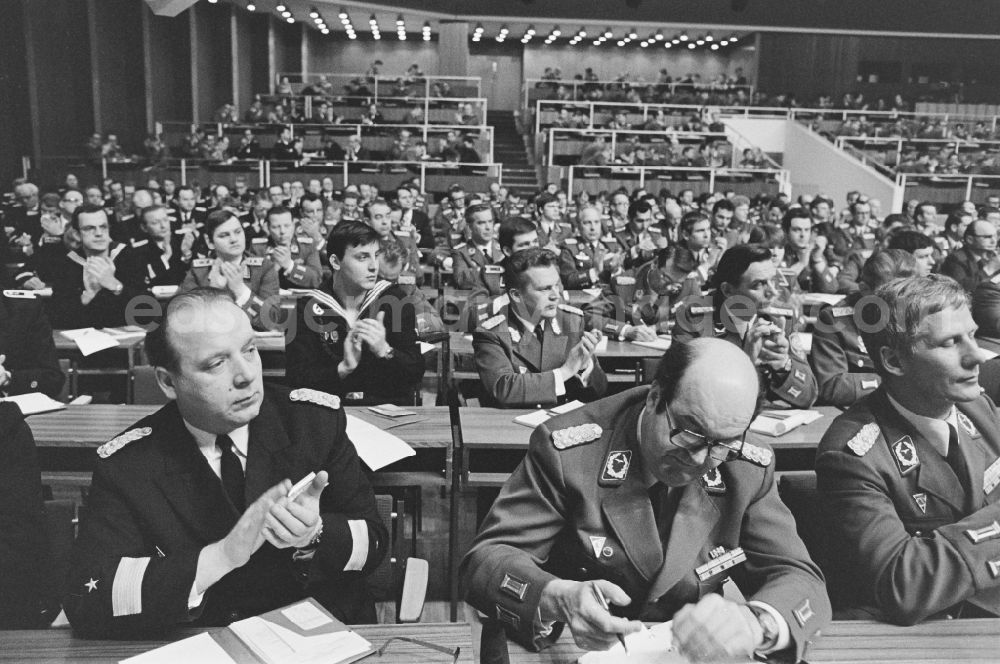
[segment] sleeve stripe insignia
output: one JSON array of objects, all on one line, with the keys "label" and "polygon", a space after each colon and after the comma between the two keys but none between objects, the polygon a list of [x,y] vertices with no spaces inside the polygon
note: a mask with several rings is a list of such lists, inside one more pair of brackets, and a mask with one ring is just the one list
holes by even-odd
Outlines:
[{"label": "sleeve stripe insignia", "polygon": [[880,431],[878,425],[874,423],[868,423],[861,428],[848,443],[848,446],[857,456],[862,457],[868,453],[878,438]]},{"label": "sleeve stripe insignia", "polygon": [[807,597],[797,608],[793,610],[793,614],[800,627],[804,627],[807,622],[815,615],[810,605],[810,601]]},{"label": "sleeve stripe insignia", "polygon": [[773,452],[769,449],[765,448],[749,443],[744,443],[741,450],[741,458],[745,459],[761,466],[766,467],[770,465],[773,459]]},{"label": "sleeve stripe insignia", "polygon": [[100,458],[107,458],[128,444],[151,434],[153,430],[149,427],[142,427],[142,428],[130,430],[110,440],[98,448],[97,452]]},{"label": "sleeve stripe insignia", "polygon": [[340,408],[340,399],[338,396],[317,390],[305,388],[300,388],[292,391],[289,395],[289,399],[294,402],[305,402],[323,406],[335,410]]},{"label": "sleeve stripe insignia", "polygon": [[596,440],[603,434],[603,430],[600,425],[593,423],[586,423],[554,431],[551,435],[553,443],[556,449],[563,450]]},{"label": "sleeve stripe insignia", "polygon": [[507,318],[503,315],[496,315],[482,323],[482,327],[485,329],[490,330],[494,328]]},{"label": "sleeve stripe insignia", "polygon": [[525,595],[529,586],[529,583],[510,574],[505,574],[500,586],[500,590],[506,593],[519,601],[523,601]]}]

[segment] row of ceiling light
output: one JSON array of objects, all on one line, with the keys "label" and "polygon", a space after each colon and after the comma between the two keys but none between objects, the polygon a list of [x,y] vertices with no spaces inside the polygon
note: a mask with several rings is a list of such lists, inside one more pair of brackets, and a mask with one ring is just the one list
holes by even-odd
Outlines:
[{"label": "row of ceiling light", "polygon": [[[666,48],[685,47],[692,49],[705,46],[715,50],[738,42],[739,38],[735,33],[717,40],[711,33],[692,39],[685,31],[668,40],[661,30],[638,42],[640,47],[645,48],[660,43]],[[640,38],[634,27],[615,42],[621,48]],[[599,46],[615,37],[613,31],[609,28],[592,40],[593,46]],[[574,47],[589,36],[586,30],[582,28],[569,39],[568,44]],[[554,26],[545,38],[544,44],[549,45],[556,41],[562,34],[558,26]],[[522,44],[527,44],[536,36],[537,32],[534,26],[529,26],[520,40]],[[480,42],[486,31],[480,23],[475,28],[472,38],[472,42]],[[499,43],[503,43],[509,35],[509,29],[505,24],[494,39]]]},{"label": "row of ceiling light", "polygon": [[[338,15],[347,37],[352,40],[357,39],[357,33],[346,9],[341,8]],[[329,35],[331,31],[316,7],[310,7],[309,16],[316,28],[324,35]],[[295,23],[295,19],[292,13],[283,2],[279,2],[274,9],[288,23]],[[396,28],[397,38],[401,41],[407,40],[407,31],[405,21],[401,13],[396,20]],[[372,14],[369,20],[369,26],[373,39],[381,40],[381,33],[376,16]],[[429,22],[425,22],[421,30],[422,40],[431,41],[432,31]],[[251,12],[256,11],[256,5],[253,0],[249,0],[245,8]],[[209,0],[214,5],[219,0]]]}]

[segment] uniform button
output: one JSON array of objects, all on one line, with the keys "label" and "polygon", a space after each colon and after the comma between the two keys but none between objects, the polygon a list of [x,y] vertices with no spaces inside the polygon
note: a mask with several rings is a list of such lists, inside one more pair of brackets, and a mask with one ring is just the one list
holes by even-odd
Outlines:
[{"label": "uniform button", "polygon": [[578,571],[581,575],[585,575],[588,574],[589,570],[588,569],[584,567],[580,567]]},{"label": "uniform button", "polygon": [[922,531],[915,531],[914,536],[918,537],[922,537],[923,533]]},{"label": "uniform button", "polygon": [[227,617],[232,623],[241,619],[241,616],[239,612],[234,610],[234,611],[229,612],[228,616]]},{"label": "uniform button", "polygon": [[863,367],[864,365],[864,361],[861,359],[860,358],[857,362],[857,366],[859,367]]}]

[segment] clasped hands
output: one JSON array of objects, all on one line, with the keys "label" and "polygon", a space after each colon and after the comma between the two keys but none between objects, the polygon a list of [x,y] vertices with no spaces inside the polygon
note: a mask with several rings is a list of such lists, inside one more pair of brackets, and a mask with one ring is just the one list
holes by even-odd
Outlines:
[{"label": "clasped hands", "polygon": [[377,356],[382,357],[386,355],[391,348],[386,339],[386,330],[384,325],[385,311],[379,311],[374,319],[361,318],[356,321],[344,340],[344,354],[338,370],[344,375],[353,372],[359,364],[364,344]]},{"label": "clasped hands", "polygon": [[[763,643],[763,632],[755,615],[746,605],[736,603],[712,593],[680,609],[673,617],[672,631],[674,648],[691,661],[698,662],[746,661]],[[628,635],[642,630],[642,622],[612,615],[604,609],[597,597],[595,585],[613,606],[628,606],[632,600],[617,584],[604,580],[582,582],[556,579],[550,582],[543,588],[539,606],[539,614],[543,622],[560,621],[566,623],[578,647],[589,651],[606,650],[617,644],[618,635]]]}]

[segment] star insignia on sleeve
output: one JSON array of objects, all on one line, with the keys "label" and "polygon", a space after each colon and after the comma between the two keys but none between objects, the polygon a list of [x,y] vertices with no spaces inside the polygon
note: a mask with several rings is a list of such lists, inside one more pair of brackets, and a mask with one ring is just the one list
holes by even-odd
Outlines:
[{"label": "star insignia on sleeve", "polygon": [[88,593],[95,591],[97,589],[98,579],[90,578],[88,582],[83,585],[88,589]]}]

